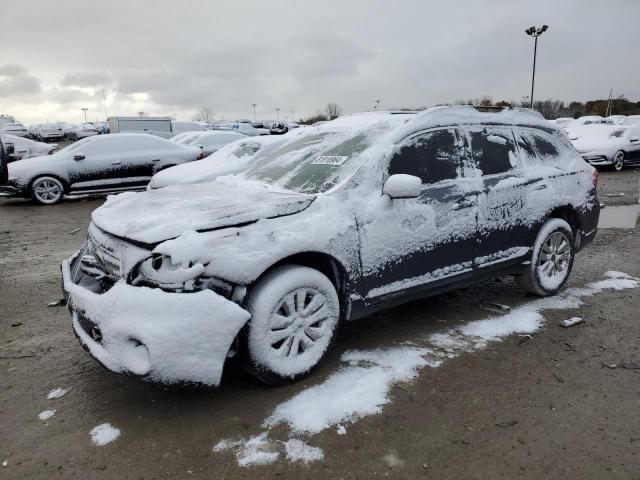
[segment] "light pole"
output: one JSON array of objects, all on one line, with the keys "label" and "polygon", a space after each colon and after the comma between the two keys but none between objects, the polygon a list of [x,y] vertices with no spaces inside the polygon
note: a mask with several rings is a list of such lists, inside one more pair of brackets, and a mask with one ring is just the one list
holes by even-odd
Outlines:
[{"label": "light pole", "polygon": [[84,118],[85,122],[83,123],[88,123],[87,120],[87,112],[88,108],[84,107],[80,109],[82,110],[84,114]]},{"label": "light pole", "polygon": [[535,69],[536,65],[537,45],[538,37],[548,29],[548,25],[544,25],[539,28],[532,26],[525,31],[526,34],[531,36],[535,38],[534,47],[533,66],[532,81],[530,101],[530,108],[533,108],[534,96]]},{"label": "light pole", "polygon": [[255,123],[256,121],[256,108],[257,104],[256,103],[252,103],[254,104],[251,104],[253,108],[254,120]]},{"label": "light pole", "polygon": [[279,123],[279,114],[280,108],[278,107],[276,108],[277,116],[277,120]]}]

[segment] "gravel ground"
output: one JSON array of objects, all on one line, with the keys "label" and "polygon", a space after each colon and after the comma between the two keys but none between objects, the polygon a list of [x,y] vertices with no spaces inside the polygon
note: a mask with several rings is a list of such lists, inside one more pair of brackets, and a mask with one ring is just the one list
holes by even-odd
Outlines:
[{"label": "gravel ground", "polygon": [[[338,368],[340,354],[346,350],[384,347],[484,317],[480,302],[495,302],[515,306],[531,300],[520,293],[511,279],[502,279],[395,308],[344,326],[329,360],[311,378],[291,386],[271,389],[253,381],[231,361],[219,389],[162,387],[115,375],[103,369],[81,349],[71,330],[67,309],[46,305],[60,298],[59,260],[72,254],[82,243],[91,211],[102,203],[102,199],[78,200],[43,208],[20,200],[0,201],[0,367],[3,377],[0,386],[0,461],[8,461],[0,470],[0,479],[269,478],[421,478],[454,479],[523,478],[640,479],[640,371],[619,366],[640,361],[639,290],[607,291],[588,299],[579,310],[546,312],[547,325],[525,344],[516,335],[479,352],[463,354],[436,369],[425,369],[413,383],[397,385],[391,392],[392,402],[380,413],[347,426],[347,436],[328,430],[313,437],[313,445],[324,449],[325,460],[304,466],[280,460],[269,466],[239,468],[233,455],[213,453],[210,448],[221,438],[255,435],[274,407],[310,385],[319,383]],[[640,230],[601,230],[595,241],[577,257],[570,285],[579,286],[600,278],[607,270],[619,270],[640,278]],[[627,169],[624,173],[603,172],[600,177],[601,201],[608,205],[637,202],[638,170]],[[121,438],[103,447],[93,446],[88,432],[106,421],[122,430]],[[586,324],[566,329],[556,323],[576,314],[586,319]],[[46,400],[47,392],[57,387],[72,388],[62,399]],[[37,418],[40,412],[54,409],[57,414],[45,422]],[[625,196],[607,197],[607,193],[621,193]]]}]

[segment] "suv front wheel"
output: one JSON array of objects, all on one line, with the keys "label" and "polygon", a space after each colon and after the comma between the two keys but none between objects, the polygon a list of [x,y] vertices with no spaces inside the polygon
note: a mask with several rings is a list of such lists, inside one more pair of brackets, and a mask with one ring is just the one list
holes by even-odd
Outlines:
[{"label": "suv front wheel", "polygon": [[332,282],[323,274],[312,268],[296,265],[286,265],[274,269],[266,274],[249,294],[248,309],[251,314],[242,349],[243,363],[248,372],[263,382],[273,385],[279,385],[295,381],[309,374],[324,357],[333,341],[340,317],[340,307],[338,295]]},{"label": "suv front wheel", "polygon": [[566,282],[570,274],[573,264],[575,251],[574,246],[574,234],[569,224],[564,220],[557,218],[551,218],[544,223],[538,234],[533,247],[531,262],[523,273],[516,277],[518,284],[526,291],[535,295],[544,296],[552,295],[558,292]]},{"label": "suv front wheel", "polygon": [[62,182],[56,178],[51,176],[43,176],[35,179],[31,184],[29,192],[33,200],[38,203],[44,205],[49,205],[57,203],[63,198],[64,192],[64,186]]}]

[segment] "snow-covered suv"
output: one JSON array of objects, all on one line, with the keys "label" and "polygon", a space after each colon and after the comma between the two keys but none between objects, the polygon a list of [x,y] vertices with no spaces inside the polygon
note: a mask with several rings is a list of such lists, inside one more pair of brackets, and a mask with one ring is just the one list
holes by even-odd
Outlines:
[{"label": "snow-covered suv", "polygon": [[525,110],[505,110],[498,113],[481,113],[471,107],[442,107],[416,114],[370,113],[343,117],[307,131],[259,154],[243,173],[206,183],[177,185],[137,194],[127,193],[112,197],[93,213],[85,246],[62,264],[63,281],[75,332],[88,351],[110,370],[162,382],[195,382],[217,385],[230,350],[238,354],[248,371],[271,385],[294,380],[307,374],[323,359],[341,321],[363,317],[378,309],[499,275],[514,274],[527,292],[545,296],[557,292],[569,278],[575,253],[595,237],[599,213],[595,170],[578,155],[561,131],[536,113]]}]

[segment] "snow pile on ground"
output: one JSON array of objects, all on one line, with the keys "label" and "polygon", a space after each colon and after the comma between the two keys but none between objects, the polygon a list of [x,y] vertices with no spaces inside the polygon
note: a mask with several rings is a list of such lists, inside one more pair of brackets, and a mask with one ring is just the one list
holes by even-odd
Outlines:
[{"label": "snow pile on ground", "polygon": [[120,430],[114,427],[108,423],[104,423],[93,428],[90,432],[91,438],[94,445],[101,446],[105,445],[117,439],[120,435]]},{"label": "snow pile on ground", "polygon": [[51,418],[55,415],[56,411],[57,410],[44,410],[46,411],[42,411],[38,416],[38,417],[40,420],[45,421]]},{"label": "snow pile on ground", "polygon": [[[437,368],[446,359],[458,357],[462,352],[473,352],[484,348],[490,343],[514,334],[532,334],[541,328],[545,321],[541,311],[573,309],[580,307],[583,298],[593,296],[605,290],[619,290],[639,288],[640,280],[621,272],[610,271],[605,274],[605,279],[590,283],[581,288],[569,288],[559,295],[535,300],[500,314],[467,323],[457,328],[430,335],[419,341],[420,346],[397,346],[392,348],[367,351],[347,351],[342,357],[345,366],[321,383],[304,390],[276,407],[263,424],[265,431],[247,440],[222,440],[214,447],[213,452],[234,451],[240,466],[271,463],[277,460],[283,444],[288,461],[320,461],[324,456],[321,450],[311,446],[301,440],[300,435],[311,436],[332,427],[336,429],[336,435],[345,435],[344,423],[352,423],[366,416],[381,413],[384,406],[391,402],[391,388],[398,383],[414,380],[423,367]],[[282,424],[288,425],[291,437],[286,441],[268,439],[270,428]]]},{"label": "snow pile on ground", "polygon": [[69,389],[64,389],[60,387],[57,388],[52,390],[48,393],[47,398],[48,399],[57,399],[62,397],[67,393]]}]

